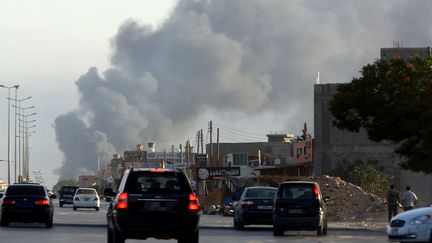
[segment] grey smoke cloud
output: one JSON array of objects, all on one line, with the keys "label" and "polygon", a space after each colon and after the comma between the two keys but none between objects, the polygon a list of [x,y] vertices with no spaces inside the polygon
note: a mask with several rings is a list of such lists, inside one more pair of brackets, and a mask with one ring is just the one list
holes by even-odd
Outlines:
[{"label": "grey smoke cloud", "polygon": [[313,116],[313,85],[316,74],[320,70],[322,82],[348,82],[367,63],[379,57],[379,48],[391,46],[393,41],[403,41],[405,46],[414,45],[426,46],[431,33],[429,12],[432,4],[426,1],[371,1],[316,0],[300,1],[272,0],[261,1],[239,0],[181,0],[166,23],[155,29],[136,20],[127,20],[112,39],[111,68],[102,72],[93,67],[76,81],[80,96],[79,107],[74,111],[58,117],[55,122],[57,141],[66,158],[58,171],[61,177],[71,176],[81,170],[93,170],[97,156],[102,156],[108,161],[112,153],[119,152],[145,141],[168,141],[174,137],[180,137],[194,127],[194,121],[209,109],[219,112],[238,112],[247,116],[270,110],[286,121],[288,131],[295,131],[305,123],[312,124]]}]

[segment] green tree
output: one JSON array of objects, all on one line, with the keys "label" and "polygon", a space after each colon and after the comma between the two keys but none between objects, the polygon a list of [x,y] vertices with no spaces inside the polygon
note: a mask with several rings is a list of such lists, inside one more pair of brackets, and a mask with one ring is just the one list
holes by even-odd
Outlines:
[{"label": "green tree", "polygon": [[392,142],[396,147],[395,152],[401,156],[402,160],[400,164],[403,168],[418,172],[432,173],[432,57],[423,58],[414,56],[408,61],[396,56],[389,60],[376,60],[373,64],[369,64],[362,68],[360,77],[353,79],[351,83],[342,84],[338,86],[337,93],[329,105],[330,111],[334,118],[333,125],[340,129],[353,132],[366,131],[372,141],[380,142],[386,140]]}]

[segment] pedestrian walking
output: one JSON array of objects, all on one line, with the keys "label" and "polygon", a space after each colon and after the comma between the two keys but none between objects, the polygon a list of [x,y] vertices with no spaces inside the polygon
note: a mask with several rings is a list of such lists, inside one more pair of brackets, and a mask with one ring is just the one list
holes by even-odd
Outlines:
[{"label": "pedestrian walking", "polygon": [[418,199],[415,193],[411,191],[411,187],[407,185],[406,190],[402,195],[402,204],[405,212],[406,211],[411,210],[417,203]]},{"label": "pedestrian walking", "polygon": [[394,184],[390,185],[390,189],[387,193],[387,197],[388,215],[388,219],[390,223],[391,218],[398,214],[398,206],[400,202],[400,199],[399,194],[394,188]]}]

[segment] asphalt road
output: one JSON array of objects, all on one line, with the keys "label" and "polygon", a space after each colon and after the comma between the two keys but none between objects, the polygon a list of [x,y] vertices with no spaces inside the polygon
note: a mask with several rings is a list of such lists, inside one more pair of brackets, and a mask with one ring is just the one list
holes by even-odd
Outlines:
[{"label": "asphalt road", "polygon": [[[54,226],[52,229],[46,229],[43,225],[37,224],[16,224],[12,223],[10,227],[0,228],[0,242],[19,243],[54,243],[61,242],[67,243],[86,242],[90,243],[95,242],[106,242],[106,221],[105,216],[107,203],[103,203],[99,212],[92,209],[78,209],[78,211],[73,211],[72,207],[68,206],[61,208],[56,205],[55,211]],[[297,242],[320,243],[340,243],[344,242],[355,243],[365,242],[372,243],[378,243],[387,242],[386,234],[382,231],[358,230],[343,228],[330,228],[327,236],[323,237],[316,236],[315,232],[299,231],[287,231],[283,237],[273,237],[270,226],[248,227],[242,231],[233,230],[232,225],[232,218],[228,217],[214,216],[203,215],[200,225],[200,242],[207,243],[234,242],[257,243]],[[150,239],[145,242],[161,242],[160,240]],[[127,240],[127,242],[143,242],[138,240]],[[165,240],[162,242],[178,242],[174,240]]]}]

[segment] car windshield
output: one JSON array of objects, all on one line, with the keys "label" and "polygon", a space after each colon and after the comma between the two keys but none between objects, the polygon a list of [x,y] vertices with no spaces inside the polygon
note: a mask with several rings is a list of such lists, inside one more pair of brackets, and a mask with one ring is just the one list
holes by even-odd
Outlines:
[{"label": "car windshield", "polygon": [[265,197],[274,198],[276,193],[277,188],[252,188],[248,189],[245,196],[247,197],[245,198],[261,197]]},{"label": "car windshield", "polygon": [[79,195],[79,194],[94,195],[96,194],[96,191],[95,190],[87,189],[81,189],[77,190],[76,194]]},{"label": "car windshield", "polygon": [[43,187],[41,186],[11,186],[7,188],[6,192],[6,196],[15,196],[19,195],[34,196],[45,196],[45,191]]},{"label": "car windshield", "polygon": [[132,176],[132,180],[128,184],[127,191],[133,193],[143,193],[150,192],[148,193],[170,192],[181,193],[186,192],[185,182],[186,184],[187,182],[183,177],[178,174],[174,172],[159,172],[155,173],[147,172],[143,172],[141,173],[136,173]]},{"label": "car windshield", "polygon": [[283,186],[281,198],[284,199],[313,199],[313,186],[308,184],[288,184]]}]

